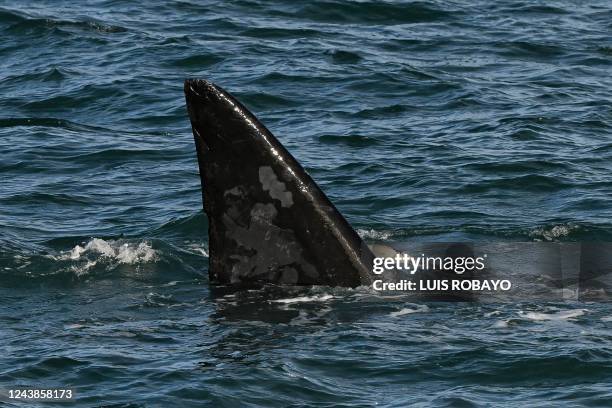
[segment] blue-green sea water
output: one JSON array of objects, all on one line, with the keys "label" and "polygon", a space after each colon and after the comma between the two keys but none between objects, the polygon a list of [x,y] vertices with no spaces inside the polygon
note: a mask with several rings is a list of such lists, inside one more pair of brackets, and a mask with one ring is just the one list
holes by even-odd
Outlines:
[{"label": "blue-green sea water", "polygon": [[[243,101],[290,150],[367,242],[466,241],[612,241],[612,7],[609,1],[351,1],[347,0],[279,1],[45,1],[6,1],[0,1],[0,391],[16,387],[72,387],[78,406],[147,407],[244,407],[428,406],[439,407],[518,406],[612,406],[612,312],[609,303],[570,302],[472,303],[415,303],[403,297],[383,297],[364,289],[270,289],[233,293],[209,289],[207,273],[207,220],[202,208],[197,162],[182,89],[185,77],[201,77],[214,81]],[[36,406],[3,400],[1,406]]]}]

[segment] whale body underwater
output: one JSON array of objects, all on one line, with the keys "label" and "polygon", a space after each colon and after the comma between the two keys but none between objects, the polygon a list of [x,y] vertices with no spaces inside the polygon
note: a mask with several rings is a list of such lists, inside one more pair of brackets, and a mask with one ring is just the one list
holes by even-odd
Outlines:
[{"label": "whale body underwater", "polygon": [[209,275],[211,283],[240,286],[250,286],[268,284],[344,286],[351,287],[370,284],[372,279],[370,274],[375,255],[299,163],[264,125],[230,93],[210,82],[199,79],[187,79],[184,86],[187,106],[195,141],[202,185],[203,206],[209,220]]}]

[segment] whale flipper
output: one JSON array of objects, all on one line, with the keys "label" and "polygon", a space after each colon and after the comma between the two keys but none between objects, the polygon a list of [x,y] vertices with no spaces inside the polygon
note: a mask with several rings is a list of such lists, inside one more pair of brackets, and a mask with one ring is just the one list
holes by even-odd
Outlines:
[{"label": "whale flipper", "polygon": [[209,275],[212,283],[253,286],[268,283],[304,285],[357,286],[370,283],[370,274],[373,256],[367,246],[297,161],[269,131],[245,107],[226,91],[206,80],[185,80],[185,95],[196,146],[202,185],[204,209],[209,219]]}]

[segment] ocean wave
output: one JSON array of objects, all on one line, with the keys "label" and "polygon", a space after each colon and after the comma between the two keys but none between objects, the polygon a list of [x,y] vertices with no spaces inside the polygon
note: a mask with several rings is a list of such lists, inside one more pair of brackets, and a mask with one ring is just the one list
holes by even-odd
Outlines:
[{"label": "ocean wave", "polygon": [[482,193],[492,191],[514,190],[529,191],[539,191],[554,192],[573,187],[574,185],[572,182],[560,176],[554,176],[535,174],[529,174],[525,175],[519,175],[512,177],[499,177],[484,179],[480,181],[468,183],[461,187],[461,191],[469,193]]},{"label": "ocean wave", "polygon": [[63,67],[52,66],[54,67],[45,67],[41,69],[35,69],[27,73],[22,73],[14,75],[10,75],[0,80],[0,83],[14,86],[20,83],[26,83],[29,81],[36,81],[42,83],[46,82],[59,83],[68,79],[72,76],[78,75],[79,73]]},{"label": "ocean wave", "polygon": [[152,229],[146,232],[149,235],[156,237],[188,239],[193,240],[188,242],[188,244],[196,242],[201,245],[201,240],[205,238],[209,227],[207,218],[204,212],[201,210],[190,215],[175,218],[168,221],[159,226]]},{"label": "ocean wave", "polygon": [[544,171],[569,171],[571,168],[570,163],[561,161],[548,161],[532,159],[523,159],[525,160],[502,161],[483,161],[467,163],[461,167],[470,170],[475,170],[482,173],[491,174],[503,174],[526,173],[532,173]]},{"label": "ocean wave", "polygon": [[[370,228],[358,228],[357,233],[366,240],[387,241],[399,241],[418,238],[422,241],[446,239],[463,240],[467,238],[471,240],[486,240],[497,239],[501,241],[507,240],[536,241],[574,241],[598,239],[604,241],[612,239],[612,225],[593,225],[568,222],[570,223],[551,223],[533,227],[507,226],[502,225],[494,226],[488,224],[484,225],[463,223],[462,225],[433,227],[419,226],[389,229],[384,227]],[[445,215],[453,217],[456,212],[434,212],[432,220]],[[476,222],[479,218],[477,213],[473,214],[465,214],[457,211],[456,215],[464,215],[473,216]],[[422,219],[429,219],[424,214]]]},{"label": "ocean wave", "polygon": [[394,236],[394,232],[392,231],[381,230],[369,229],[356,229],[359,236],[365,239],[380,240],[384,241],[389,239]]},{"label": "ocean wave", "polygon": [[13,23],[25,20],[26,18],[25,16],[20,13],[16,11],[13,11],[8,9],[0,8],[0,22],[4,22]]},{"label": "ocean wave", "polygon": [[33,100],[22,101],[22,109],[32,112],[36,112],[45,115],[57,111],[57,107],[67,108],[80,108],[94,104],[104,104],[110,99],[117,100],[130,95],[127,89],[119,83],[107,84],[94,84],[88,83],[82,84],[77,88],[69,89],[63,92],[57,92],[50,95],[47,94],[37,95],[37,98],[32,97]]},{"label": "ocean wave", "polygon": [[572,309],[570,310],[566,310],[554,311],[549,313],[541,312],[519,312],[519,316],[529,320],[536,321],[555,321],[572,320],[576,318],[584,315],[588,311],[585,309]]},{"label": "ocean wave", "polygon": [[356,134],[344,135],[338,135],[326,134],[318,137],[318,140],[323,143],[330,144],[341,144],[353,147],[365,147],[380,144],[379,140],[375,138],[363,135]]},{"label": "ocean wave", "polygon": [[94,19],[82,20],[73,20],[61,19],[53,17],[35,16],[20,11],[4,9],[0,9],[0,21],[11,22],[12,24],[7,30],[14,33],[23,33],[29,30],[40,30],[42,31],[58,27],[63,27],[74,28],[82,30],[113,34],[127,32],[127,28],[121,26],[109,24]]},{"label": "ocean wave", "polygon": [[495,44],[496,50],[499,54],[507,57],[518,58],[530,57],[547,58],[557,58],[563,56],[566,51],[562,46],[551,43],[540,43],[533,41],[510,41],[506,42],[502,42]]},{"label": "ocean wave", "polygon": [[301,102],[295,99],[282,96],[278,93],[256,92],[245,92],[237,94],[241,102],[242,102],[251,109],[255,110],[274,109],[287,109],[301,105]]},{"label": "ocean wave", "polygon": [[340,64],[355,64],[361,61],[363,58],[359,53],[351,51],[335,49],[327,52],[331,57],[333,63]]},{"label": "ocean wave", "polygon": [[428,306],[425,304],[416,305],[418,304],[412,304],[411,307],[404,307],[401,309],[396,311],[389,314],[390,317],[398,317],[410,314],[426,312],[430,310]]},{"label": "ocean wave", "polygon": [[538,227],[533,230],[529,232],[529,236],[535,239],[535,240],[554,241],[567,237],[574,232],[580,231],[580,226],[572,224],[560,224],[556,225],[542,227]]},{"label": "ocean wave", "polygon": [[332,294],[324,294],[323,295],[305,296],[300,296],[292,298],[287,298],[274,300],[270,301],[274,303],[290,304],[299,303],[322,302],[326,302],[335,298]]},{"label": "ocean wave", "polygon": [[204,245],[200,242],[192,242],[186,241],[188,242],[185,242],[184,250],[203,257],[209,258],[209,253],[207,245]]},{"label": "ocean wave", "polygon": [[277,39],[301,37],[312,37],[322,35],[319,30],[301,28],[281,27],[251,27],[240,32],[241,36],[269,39]]},{"label": "ocean wave", "polygon": [[210,67],[216,64],[221,63],[224,59],[223,57],[213,54],[198,54],[194,55],[191,55],[174,60],[171,65],[186,68],[201,68]]},{"label": "ocean wave", "polygon": [[415,107],[410,105],[402,104],[394,104],[390,105],[376,107],[363,109],[353,114],[355,117],[367,119],[368,118],[374,118],[389,117],[400,116],[405,113],[409,111],[414,111]]},{"label": "ocean wave", "polygon": [[93,238],[83,246],[77,245],[73,248],[58,255],[48,255],[53,259],[59,261],[75,261],[69,268],[78,276],[86,275],[89,271],[100,263],[106,264],[106,267],[114,267],[121,264],[134,265],[132,264],[154,263],[159,259],[158,255],[149,242],[140,242],[137,244],[126,242]]},{"label": "ocean wave", "polygon": [[65,119],[37,117],[25,117],[21,118],[4,118],[0,119],[0,127],[23,127],[21,126],[30,127],[56,127],[68,129],[74,129],[83,128],[83,126]]},{"label": "ocean wave", "polygon": [[363,1],[357,2],[333,1],[326,1],[318,0],[301,7],[292,13],[285,12],[286,17],[296,17],[313,21],[331,23],[380,24],[390,25],[397,24],[410,24],[432,22],[443,20],[453,20],[461,14],[461,10],[440,9],[431,4],[418,2],[400,3]]},{"label": "ocean wave", "polygon": [[559,15],[568,14],[569,12],[561,7],[560,4],[552,5],[530,4],[521,3],[517,3],[510,7],[503,7],[503,12],[507,13],[516,14],[526,14],[531,15],[535,18],[542,15]]},{"label": "ocean wave", "polygon": [[22,204],[23,205],[52,204],[59,204],[65,206],[79,206],[92,204],[93,200],[89,197],[81,194],[75,193],[68,194],[62,193],[47,193],[34,191],[32,192],[22,192],[10,195],[0,198],[0,202],[3,202],[12,205]]},{"label": "ocean wave", "polygon": [[[159,280],[173,282],[185,278],[201,277],[206,271],[206,261],[208,257],[208,248],[203,242],[186,241],[178,245],[159,240],[91,238],[68,248],[56,250],[40,245],[3,247],[0,253],[0,275],[4,278],[1,283],[10,285],[31,283],[41,280],[51,283],[70,284],[86,279],[111,278],[127,278],[155,282]],[[47,244],[52,246],[63,245],[57,239]]]},{"label": "ocean wave", "polygon": [[93,152],[87,152],[69,156],[66,158],[76,162],[87,163],[89,164],[93,162],[98,163],[108,163],[117,161],[122,162],[127,159],[132,160],[157,161],[164,159],[168,159],[182,157],[184,153],[181,149],[164,150],[158,149],[150,149],[136,148],[132,149],[124,148],[112,148],[108,149],[103,149]]}]

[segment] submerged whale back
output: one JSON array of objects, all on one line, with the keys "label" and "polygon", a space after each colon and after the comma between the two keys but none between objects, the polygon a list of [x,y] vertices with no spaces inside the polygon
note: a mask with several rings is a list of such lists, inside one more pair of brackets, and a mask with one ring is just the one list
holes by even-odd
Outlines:
[{"label": "submerged whale back", "polygon": [[186,80],[185,95],[196,146],[203,192],[204,209],[209,218],[209,274],[212,282],[237,285],[248,285],[270,283],[305,285],[356,286],[369,283],[369,274],[373,256],[366,245],[297,161],[267,129],[248,110],[226,91],[205,80]]}]

